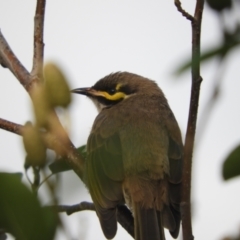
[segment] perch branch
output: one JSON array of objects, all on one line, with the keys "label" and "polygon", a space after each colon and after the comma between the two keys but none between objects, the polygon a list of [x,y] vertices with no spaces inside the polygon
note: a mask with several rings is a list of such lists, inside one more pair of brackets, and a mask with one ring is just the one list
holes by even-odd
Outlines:
[{"label": "perch branch", "polygon": [[[119,207],[118,205],[117,218],[118,221],[124,229],[134,238],[134,237],[133,216],[125,205],[120,205]],[[95,211],[95,207],[93,203],[89,202],[81,202],[81,203],[73,205],[63,205],[55,206],[53,207],[58,209],[56,210],[59,212],[66,212],[67,215],[70,215],[76,212],[87,210]]]},{"label": "perch branch", "polygon": [[31,74],[33,77],[38,79],[41,80],[42,78],[43,61],[44,57],[44,44],[43,40],[44,28],[44,18],[45,12],[46,0],[38,0],[37,3],[35,15],[34,20],[34,50],[33,61],[33,65],[32,69]]},{"label": "perch branch", "polygon": [[89,202],[81,202],[81,203],[73,205],[59,205],[56,207],[58,212],[66,212],[67,215],[70,215],[76,212],[82,211],[84,210],[88,210],[95,211],[95,207],[93,203]]},{"label": "perch branch", "polygon": [[204,0],[197,0],[194,17],[194,21],[192,21],[192,83],[190,103],[189,114],[185,143],[184,150],[184,156],[183,179],[182,204],[181,207],[182,220],[183,230],[183,240],[190,240],[194,239],[192,231],[191,212],[191,204],[190,200],[191,194],[191,182],[192,160],[194,142],[197,117],[200,90],[200,86],[202,81],[202,77],[200,75],[200,47],[201,25],[202,15],[204,4]]}]

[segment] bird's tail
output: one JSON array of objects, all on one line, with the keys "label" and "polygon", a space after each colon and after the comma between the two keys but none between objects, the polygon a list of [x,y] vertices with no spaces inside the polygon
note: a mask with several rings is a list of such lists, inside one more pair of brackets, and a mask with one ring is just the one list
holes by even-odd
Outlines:
[{"label": "bird's tail", "polygon": [[162,223],[161,214],[160,212],[153,209],[149,209],[143,208],[141,204],[139,203],[134,203],[134,211],[135,217],[134,215],[135,233],[135,239],[138,240],[165,240],[164,230],[163,227]]}]

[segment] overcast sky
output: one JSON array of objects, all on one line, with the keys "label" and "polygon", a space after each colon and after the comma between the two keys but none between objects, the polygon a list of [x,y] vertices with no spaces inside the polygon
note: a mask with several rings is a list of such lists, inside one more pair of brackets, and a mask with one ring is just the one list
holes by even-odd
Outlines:
[{"label": "overcast sky", "polygon": [[[59,0],[47,1],[45,21],[45,31],[44,36],[46,61],[55,61],[61,65],[68,77],[71,88],[91,86],[99,79],[112,72],[119,71],[129,71],[155,80],[163,90],[178,121],[184,138],[187,122],[190,88],[190,71],[178,77],[172,75],[173,70],[181,63],[190,56],[191,46],[191,25],[175,8],[173,1],[148,0],[71,0],[67,1]],[[220,99],[217,103],[205,128],[196,132],[198,140],[195,148],[193,168],[193,232],[196,239],[206,239],[217,240],[229,234],[237,234],[240,224],[240,194],[239,189],[240,177],[225,183],[221,176],[221,168],[224,158],[234,146],[240,143],[240,121],[239,106],[240,98],[239,91],[240,85],[239,50],[235,50],[227,60],[225,70],[221,74],[223,78]],[[0,0],[0,29],[15,53],[27,69],[31,70],[32,61],[33,37],[33,20],[36,0]],[[0,68],[0,117],[21,124],[33,119],[30,100],[25,90],[7,69]],[[69,108],[70,136],[76,146],[83,145],[86,141],[93,121],[97,113],[92,103],[84,97],[73,96],[72,106]],[[0,129],[0,171],[18,172],[23,170],[24,152],[20,137]],[[64,218],[69,232],[69,239],[78,239],[79,234],[87,230],[85,240],[104,239],[95,213],[84,212]],[[84,194],[76,176],[70,172],[63,175],[61,190],[59,196],[61,203],[71,204],[90,199],[84,189]],[[206,49],[219,43],[221,38],[216,15],[206,8],[203,15],[202,34],[202,49]],[[212,61],[202,65],[202,73],[203,81],[201,89],[199,117],[204,118],[201,114],[208,100],[213,84],[213,80],[218,69],[217,61]],[[186,0],[182,2],[184,8],[192,14],[195,1]],[[120,227],[115,239],[132,239]],[[55,240],[63,240],[67,237],[59,234]],[[172,238],[167,234],[167,240]]]}]

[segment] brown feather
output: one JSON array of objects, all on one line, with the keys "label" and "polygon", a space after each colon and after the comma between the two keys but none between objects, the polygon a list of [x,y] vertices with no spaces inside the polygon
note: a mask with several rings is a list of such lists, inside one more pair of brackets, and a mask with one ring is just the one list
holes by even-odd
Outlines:
[{"label": "brown feather", "polygon": [[163,93],[156,83],[150,80],[134,74],[124,72],[110,75],[98,81],[92,88],[96,91],[104,91],[104,89],[111,89],[118,84],[130,95],[125,99],[112,104],[106,99],[90,97],[96,102],[98,100],[109,105],[100,112],[94,122],[87,146],[88,156],[86,166],[86,179],[89,190],[96,207],[96,211],[106,238],[113,238],[117,230],[116,209],[118,205],[126,203],[133,212],[135,224],[135,235],[137,240],[165,240],[163,226],[168,228],[174,239],[178,236],[181,218],[180,213],[182,170],[183,147],[179,127]]}]

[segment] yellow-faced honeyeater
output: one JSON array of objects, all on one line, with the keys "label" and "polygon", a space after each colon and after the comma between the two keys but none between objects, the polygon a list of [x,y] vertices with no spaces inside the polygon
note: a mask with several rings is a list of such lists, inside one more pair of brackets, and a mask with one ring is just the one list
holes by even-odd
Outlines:
[{"label": "yellow-faced honeyeater", "polygon": [[165,239],[163,227],[167,228],[174,239],[178,236],[181,218],[180,211],[183,151],[181,135],[177,122],[162,91],[154,81],[129,72],[117,72],[100,79],[93,87],[73,89],[72,92],[85,95],[93,101],[99,112],[93,124],[87,143],[87,156],[85,172],[86,184],[90,192],[104,234],[107,239],[111,239],[115,236],[117,229],[117,223],[116,214],[118,205],[126,204],[133,213],[135,230],[135,240],[161,240]]}]

